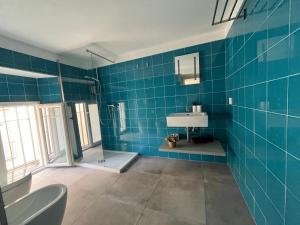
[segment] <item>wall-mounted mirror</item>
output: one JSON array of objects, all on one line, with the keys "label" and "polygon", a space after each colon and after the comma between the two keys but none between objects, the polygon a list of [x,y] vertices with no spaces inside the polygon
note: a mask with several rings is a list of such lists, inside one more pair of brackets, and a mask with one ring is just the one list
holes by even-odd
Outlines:
[{"label": "wall-mounted mirror", "polygon": [[178,75],[182,85],[189,85],[196,84],[200,83],[200,68],[199,57],[199,53],[191,53],[193,54],[188,54],[175,57],[175,73]]}]

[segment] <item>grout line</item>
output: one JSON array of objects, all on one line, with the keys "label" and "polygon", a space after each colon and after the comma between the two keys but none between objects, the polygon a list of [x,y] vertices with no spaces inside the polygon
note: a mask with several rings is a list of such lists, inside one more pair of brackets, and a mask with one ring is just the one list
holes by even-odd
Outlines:
[{"label": "grout line", "polygon": [[146,200],[142,211],[138,218],[136,223],[135,224],[135,225],[139,225],[142,218],[144,214],[144,212],[147,207],[150,200],[154,193],[157,189],[158,188],[158,184],[159,184],[161,180],[162,172],[159,176],[159,177],[152,191],[147,200]]},{"label": "grout line", "polygon": [[[272,14],[269,14],[269,10],[267,10],[267,15],[263,22],[255,29],[247,40],[246,41],[245,34],[243,34],[244,38],[244,43],[236,52],[233,56],[229,58],[229,61],[231,61],[234,56],[236,56],[243,47],[247,45],[246,44],[254,35],[254,34],[258,32],[259,30],[275,12],[279,7],[284,0],[281,0],[281,4],[280,2],[275,9],[274,8],[272,12],[270,13]],[[232,48],[233,46],[233,41],[232,43]]]}]

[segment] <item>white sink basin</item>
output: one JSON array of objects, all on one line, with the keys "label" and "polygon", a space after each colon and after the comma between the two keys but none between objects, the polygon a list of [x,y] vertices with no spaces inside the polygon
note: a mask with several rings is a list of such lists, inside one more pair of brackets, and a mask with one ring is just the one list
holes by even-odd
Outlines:
[{"label": "white sink basin", "polygon": [[207,113],[202,112],[200,113],[173,113],[168,116],[167,117],[167,126],[170,127],[208,127],[208,117]]}]

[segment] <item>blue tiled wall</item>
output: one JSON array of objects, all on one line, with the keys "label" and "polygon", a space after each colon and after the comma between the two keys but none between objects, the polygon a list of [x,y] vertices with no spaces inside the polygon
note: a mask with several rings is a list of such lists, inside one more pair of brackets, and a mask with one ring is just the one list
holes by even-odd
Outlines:
[{"label": "blue tiled wall", "polygon": [[[226,150],[226,132],[224,116],[226,111],[225,86],[225,42],[222,40],[181,49],[112,65],[100,68],[102,91],[101,112],[103,145],[105,149],[132,151],[137,151],[144,155],[196,160],[213,161],[226,161],[225,157],[219,157],[197,156],[193,155],[162,152],[158,151],[159,146],[164,142],[164,138],[169,134],[176,132],[185,133],[184,129],[174,129],[166,127],[166,116],[171,113],[178,112],[185,112],[187,105],[191,109],[194,102],[200,103],[203,107],[203,111],[207,112],[209,116],[209,127],[200,129],[197,133],[206,133],[211,134],[222,142]],[[174,71],[174,57],[176,56],[195,52],[200,52],[200,57],[201,83],[196,85],[182,86]],[[107,108],[108,104],[116,104],[121,102],[125,103],[126,129],[124,132],[120,132],[118,119],[117,118],[113,124],[113,116],[118,118],[119,112],[112,115]]]},{"label": "blue tiled wall", "polygon": [[23,77],[15,76],[8,76],[4,74],[0,74],[0,100],[1,102],[6,101],[12,102],[25,101],[38,101],[38,93],[36,79]]},{"label": "blue tiled wall", "polygon": [[59,82],[57,77],[52,77],[54,78],[43,78],[37,79],[37,80],[39,99],[41,103],[52,103],[61,102],[62,100],[61,95],[61,91]]},{"label": "blue tiled wall", "polygon": [[299,224],[300,218],[300,143],[300,105],[299,101],[300,89],[300,19],[299,14],[300,0],[283,0],[277,1],[265,0],[259,1],[258,7],[254,8],[258,1],[250,0],[247,4],[248,17],[244,20],[237,20],[231,28],[226,43],[226,83],[227,97],[233,97],[233,105],[228,106],[228,112],[232,118],[228,121],[228,131],[229,153],[228,162],[237,181],[250,210],[258,225],[294,225]]},{"label": "blue tiled wall", "polygon": [[[59,85],[57,78],[45,78],[34,80],[36,79],[21,77],[4,75],[0,73],[0,101],[40,101],[43,103],[47,103],[60,102],[61,100]],[[48,74],[58,76],[58,70],[57,63],[52,61],[17,52],[8,49],[0,48],[0,66]],[[66,100],[71,101],[94,100],[94,97],[90,95],[89,85],[69,83],[64,82]],[[82,78],[87,74],[87,70],[64,64],[61,64],[61,72],[63,77],[78,78]]]},{"label": "blue tiled wall", "polygon": [[63,82],[63,85],[65,97],[66,101],[95,101],[95,95],[92,95],[90,91],[90,86],[93,86],[90,84],[73,83],[69,82]]}]

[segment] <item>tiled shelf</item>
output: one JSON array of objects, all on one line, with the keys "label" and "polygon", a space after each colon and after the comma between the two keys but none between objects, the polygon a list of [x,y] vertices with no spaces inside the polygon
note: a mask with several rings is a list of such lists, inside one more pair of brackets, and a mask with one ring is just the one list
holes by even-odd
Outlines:
[{"label": "tiled shelf", "polygon": [[186,153],[191,154],[201,155],[220,156],[226,156],[225,152],[221,144],[218,140],[214,140],[213,142],[207,143],[196,144],[191,142],[190,143],[185,140],[180,140],[177,144],[176,148],[170,148],[167,144],[166,142],[160,146],[159,151],[166,152]]}]

